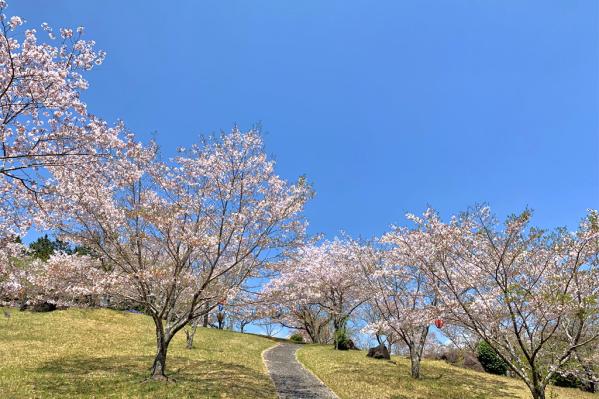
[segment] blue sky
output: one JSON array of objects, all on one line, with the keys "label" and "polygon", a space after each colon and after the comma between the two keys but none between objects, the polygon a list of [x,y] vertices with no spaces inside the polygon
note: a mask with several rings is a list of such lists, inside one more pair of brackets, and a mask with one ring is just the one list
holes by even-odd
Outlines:
[{"label": "blue sky", "polygon": [[12,0],[6,13],[25,17],[28,27],[38,27],[44,21],[55,27],[85,25],[87,36],[108,52],[107,62],[88,76],[92,87],[84,96],[92,112],[108,120],[124,119],[129,128],[145,139],[155,133],[166,154],[195,141],[198,135],[230,128],[235,122],[245,129],[260,122],[266,135],[267,150],[277,158],[279,173],[290,179],[306,173],[318,193],[306,211],[313,233],[322,232],[332,238],[340,229],[361,237],[382,234],[390,223],[403,223],[405,211],[420,212],[430,203],[446,217],[478,202],[488,202],[500,216],[532,206],[537,224],[547,227],[566,225],[573,228],[588,208],[599,208],[599,1],[462,0],[444,1],[263,0],[243,1],[150,1]]}]

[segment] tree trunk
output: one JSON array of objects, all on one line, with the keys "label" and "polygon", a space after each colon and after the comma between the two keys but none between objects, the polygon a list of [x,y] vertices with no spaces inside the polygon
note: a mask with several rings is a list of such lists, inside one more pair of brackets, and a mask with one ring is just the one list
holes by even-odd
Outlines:
[{"label": "tree trunk", "polygon": [[410,354],[411,370],[411,374],[412,378],[419,379],[421,376],[420,371],[421,373],[420,366],[424,348],[428,334],[429,328],[430,327],[426,326],[421,329],[419,336],[417,340],[406,340],[406,343],[409,349]]},{"label": "tree trunk", "polygon": [[545,385],[541,383],[541,377],[537,375],[537,374],[533,368],[532,375],[532,384],[529,385],[533,398],[534,399],[545,399]]},{"label": "tree trunk", "polygon": [[157,353],[153,364],[151,374],[152,372],[151,378],[155,380],[167,380],[166,371],[166,360],[168,345],[163,341],[159,338],[156,339],[158,340],[157,347]]},{"label": "tree trunk", "polygon": [[193,347],[193,331],[187,330],[185,330],[186,338],[186,349],[192,349]]},{"label": "tree trunk", "polygon": [[420,373],[421,353],[415,348],[411,347],[410,350],[411,372],[412,379],[413,378],[418,379],[421,377]]},{"label": "tree trunk", "polygon": [[170,338],[165,335],[164,329],[162,324],[162,320],[158,318],[154,318],[156,329],[156,334],[157,352],[153,364],[151,371],[151,378],[154,380],[168,380],[168,377],[166,375],[166,365],[168,346],[170,342]]},{"label": "tree trunk", "polygon": [[538,384],[537,385],[531,388],[531,392],[534,399],[545,399],[545,386],[542,386]]},{"label": "tree trunk", "polygon": [[333,322],[333,326],[334,332],[333,339],[334,349],[338,351],[339,345],[339,341],[340,335],[342,331],[342,328],[344,328],[343,323],[339,320],[334,318]]},{"label": "tree trunk", "polygon": [[193,320],[195,321],[191,322],[190,329],[186,329],[185,331],[186,337],[186,349],[192,349],[193,347],[193,343],[194,337],[199,323],[197,320]]},{"label": "tree trunk", "polygon": [[335,350],[339,349],[339,323],[336,321],[338,320],[333,320],[333,346]]},{"label": "tree trunk", "polygon": [[207,328],[209,324],[209,304],[207,301],[204,305],[205,312],[206,312],[203,317],[203,324],[202,324],[204,328]]},{"label": "tree trunk", "polygon": [[309,324],[310,323],[304,323],[304,329],[312,343],[319,343],[321,342],[317,342],[317,340],[314,333],[313,334],[313,330]]}]

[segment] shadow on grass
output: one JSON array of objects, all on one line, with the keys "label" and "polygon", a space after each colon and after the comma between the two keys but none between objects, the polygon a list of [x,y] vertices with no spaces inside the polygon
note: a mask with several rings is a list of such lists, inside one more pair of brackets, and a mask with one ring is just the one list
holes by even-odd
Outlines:
[{"label": "shadow on grass", "polygon": [[[351,374],[351,389],[385,386],[392,399],[412,399],[416,397],[425,397],[449,399],[474,399],[495,398],[516,399],[521,397],[514,389],[514,384],[509,381],[490,377],[488,374],[472,372],[455,367],[438,365],[433,362],[423,362],[422,367],[422,377],[418,380],[411,378],[409,361],[402,358],[397,358],[390,361],[384,361],[364,358],[365,353],[353,354],[336,353],[326,350],[327,361],[336,364],[334,368],[328,371],[329,376],[333,381],[337,379],[344,380],[344,376],[336,373]],[[346,388],[340,387],[341,392]],[[375,387],[374,392],[378,392]]]},{"label": "shadow on grass", "polygon": [[217,361],[176,358],[169,359],[167,365],[168,375],[176,380],[176,383],[145,381],[149,375],[149,368],[154,358],[150,356],[115,356],[98,358],[86,357],[75,358],[69,357],[46,363],[34,370],[36,374],[35,389],[36,393],[52,396],[81,396],[85,397],[96,396],[108,396],[127,397],[136,396],[165,398],[170,397],[218,397],[222,396],[240,398],[273,398],[275,394],[268,376],[241,365]]},{"label": "shadow on grass", "polygon": [[489,379],[481,376],[454,371],[450,374],[442,373],[435,375],[429,371],[429,375],[425,375],[422,380],[426,385],[447,391],[447,397],[463,398],[467,397],[478,398],[492,397],[493,398],[520,398],[510,389],[514,388],[507,383],[502,381]]}]

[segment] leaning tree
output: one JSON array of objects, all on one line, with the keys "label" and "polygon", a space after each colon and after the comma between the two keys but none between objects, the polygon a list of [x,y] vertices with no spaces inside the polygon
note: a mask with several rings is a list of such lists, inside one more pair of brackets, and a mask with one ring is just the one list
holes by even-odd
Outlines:
[{"label": "leaning tree", "polygon": [[130,148],[123,161],[135,166],[130,175],[116,176],[107,174],[105,169],[80,171],[69,168],[56,171],[59,181],[54,202],[46,204],[64,238],[93,250],[107,274],[103,285],[111,297],[139,305],[152,317],[155,325],[157,351],[151,374],[153,379],[166,379],[166,361],[169,344],[176,333],[214,308],[219,302],[235,295],[245,280],[256,275],[265,264],[279,259],[302,239],[305,223],[300,212],[313,191],[302,178],[292,186],[275,174],[273,162],[266,157],[260,133],[253,131],[244,133],[235,128],[231,133],[208,137],[168,163],[158,162],[149,150],[139,147]]}]

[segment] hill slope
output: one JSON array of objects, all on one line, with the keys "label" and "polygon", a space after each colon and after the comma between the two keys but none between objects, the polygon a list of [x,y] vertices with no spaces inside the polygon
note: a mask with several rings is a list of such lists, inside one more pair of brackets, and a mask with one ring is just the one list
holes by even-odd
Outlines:
[{"label": "hill slope", "polygon": [[[323,346],[307,345],[299,350],[297,356],[300,361],[343,399],[368,399],[373,398],[406,399],[527,399],[531,397],[525,385],[519,380],[458,368],[441,361],[424,361],[422,367],[423,378],[418,381],[411,378],[409,373],[410,367],[408,359],[394,356],[392,360],[397,364],[386,361],[367,358],[364,351],[334,351],[331,346]],[[557,399],[599,399],[599,394],[585,393],[579,390],[555,387],[549,387],[547,393],[547,397]]]},{"label": "hill slope", "polygon": [[272,383],[262,362],[261,352],[275,343],[271,340],[257,336],[210,329],[198,329],[193,350],[185,350],[185,338],[182,332],[171,342],[167,366],[169,374],[176,379],[176,383],[142,382],[148,376],[155,348],[152,320],[145,316],[103,309],[91,310],[72,309],[47,313],[30,313],[7,309],[12,314],[8,319],[0,314],[0,398],[52,398],[99,397],[128,398],[142,397],[157,398],[276,398]]},{"label": "hill slope", "polygon": [[[147,316],[101,309],[73,309],[48,313],[30,313],[7,309],[12,315],[8,318],[0,315],[0,398],[173,398],[276,398],[274,388],[262,361],[261,353],[276,343],[264,337],[210,329],[198,329],[194,350],[185,350],[184,333],[175,338],[169,351],[168,370],[177,383],[144,382],[149,373],[154,353],[153,323]],[[409,361],[398,357],[392,359],[398,364],[366,358],[363,351],[333,351],[330,346],[306,345],[298,353],[298,359],[342,398],[437,399],[470,399],[529,398],[528,390],[517,380],[461,369],[437,361],[425,361],[423,365],[423,379],[417,382],[409,377]],[[554,399],[599,399],[599,395],[594,395],[571,389],[553,388]]]}]

